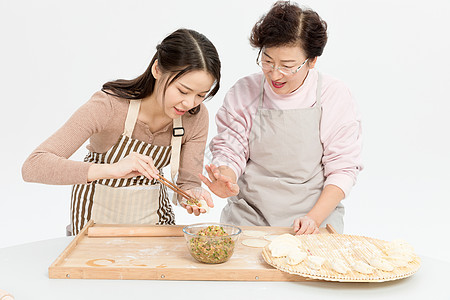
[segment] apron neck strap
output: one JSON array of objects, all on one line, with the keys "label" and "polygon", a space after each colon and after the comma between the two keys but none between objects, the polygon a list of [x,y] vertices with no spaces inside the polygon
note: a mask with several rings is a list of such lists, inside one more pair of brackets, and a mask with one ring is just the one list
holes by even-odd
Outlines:
[{"label": "apron neck strap", "polygon": [[181,146],[182,137],[184,134],[184,129],[182,126],[182,118],[180,117],[178,118],[173,120],[173,127],[171,145],[172,146],[171,153],[170,165],[172,182],[176,183],[175,182],[175,177],[178,172],[179,166]]},{"label": "apron neck strap", "polygon": [[263,99],[264,95],[264,89],[265,77],[263,73],[262,75],[261,86],[260,90],[260,94],[258,108],[262,108]]},{"label": "apron neck strap", "polygon": [[321,105],[321,96],[322,80],[322,76],[320,72],[318,72],[317,86],[316,91],[316,104],[320,109]]},{"label": "apron neck strap", "polygon": [[125,124],[123,135],[127,136],[127,137],[131,138],[138,117],[141,101],[142,100],[130,100],[130,102],[126,119]]},{"label": "apron neck strap", "polygon": [[[178,172],[179,168],[180,155],[181,147],[182,136],[184,135],[184,129],[182,126],[182,118],[180,117],[173,120],[173,127],[171,143],[172,148],[171,153],[171,158],[170,162],[171,172],[172,181],[174,182],[175,177]],[[131,138],[138,117],[141,101],[142,100],[130,100],[130,102],[126,119],[125,124],[123,135]]]},{"label": "apron neck strap", "polygon": [[[179,168],[180,156],[182,136],[184,135],[184,129],[182,126],[182,118],[180,117],[173,120],[173,127],[171,145],[172,146],[170,163],[171,177],[173,183],[176,184],[176,176],[178,172]],[[177,205],[178,201],[177,200],[177,193],[173,193],[172,200],[172,204]]]}]

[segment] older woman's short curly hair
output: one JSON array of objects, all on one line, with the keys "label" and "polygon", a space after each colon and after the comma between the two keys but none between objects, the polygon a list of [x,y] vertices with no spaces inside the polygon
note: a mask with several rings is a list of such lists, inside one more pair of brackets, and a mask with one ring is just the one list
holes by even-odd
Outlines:
[{"label": "older woman's short curly hair", "polygon": [[255,25],[252,30],[250,38],[250,42],[252,46],[259,49],[273,47],[282,46],[299,45],[304,51],[308,58],[313,58],[321,55],[327,42],[327,24],[315,11],[305,8],[301,8],[298,4],[287,1],[278,1],[273,6],[270,11],[259,20]]}]

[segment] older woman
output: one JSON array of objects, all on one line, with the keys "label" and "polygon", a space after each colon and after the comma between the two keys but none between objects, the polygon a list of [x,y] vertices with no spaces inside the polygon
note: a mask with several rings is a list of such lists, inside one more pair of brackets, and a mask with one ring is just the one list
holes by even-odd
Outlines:
[{"label": "older woman", "polygon": [[263,72],[243,77],[230,89],[216,117],[218,132],[209,145],[213,155],[213,164],[205,166],[209,177],[201,176],[203,182],[219,197],[229,197],[220,221],[239,225],[292,226],[297,234],[317,233],[320,226],[331,224],[339,232],[343,232],[344,206],[341,202],[350,191],[362,166],[360,159],[361,145],[361,128],[360,119],[355,102],[348,88],[341,82],[314,69],[315,65],[327,42],[327,25],[316,12],[289,2],[280,1],[274,4],[270,11],[257,22],[252,31],[250,41],[252,46],[259,49],[257,61]]}]

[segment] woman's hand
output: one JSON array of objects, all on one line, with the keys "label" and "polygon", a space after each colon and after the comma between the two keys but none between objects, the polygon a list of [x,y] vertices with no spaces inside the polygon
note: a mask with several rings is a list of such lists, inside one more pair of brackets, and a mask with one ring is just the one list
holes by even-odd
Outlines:
[{"label": "woman's hand", "polygon": [[118,162],[111,165],[113,169],[112,168],[114,178],[130,178],[136,176],[142,175],[150,179],[157,179],[159,172],[155,166],[151,157],[135,152],[131,152],[130,154]]},{"label": "woman's hand", "polygon": [[131,152],[130,154],[122,159],[118,162],[111,165],[112,178],[129,178],[137,176],[142,175],[150,179],[157,179],[159,172],[155,166],[151,157],[135,152]]},{"label": "woman's hand", "polygon": [[[212,192],[219,197],[225,198],[237,195],[239,192],[239,187],[236,183],[231,176],[226,175],[222,173],[218,167],[212,164],[204,166],[208,174],[209,178],[208,178],[201,174],[199,176],[203,183],[205,183]],[[231,170],[230,168],[230,172],[234,172]]]},{"label": "woman's hand", "polygon": [[296,235],[305,234],[315,234],[319,233],[319,228],[316,222],[311,218],[307,216],[303,216],[305,217],[298,218],[294,220],[293,228]]},{"label": "woman's hand", "polygon": [[151,157],[134,152],[132,152],[127,156],[116,163],[110,164],[92,164],[88,171],[88,182],[100,179],[108,179],[131,178],[137,176],[142,175],[150,179],[157,179],[159,172],[155,166]]},{"label": "woman's hand", "polygon": [[[210,193],[204,189],[200,187],[189,190],[186,190],[186,193],[192,197],[198,200],[205,200],[208,207],[213,208],[214,204],[212,199]],[[197,216],[198,216],[202,213],[206,213],[206,209],[204,208],[198,208],[200,207],[193,205],[195,206],[188,205],[186,204],[186,200],[184,197],[180,202],[181,206],[185,208],[189,214],[195,213],[193,214]]]}]

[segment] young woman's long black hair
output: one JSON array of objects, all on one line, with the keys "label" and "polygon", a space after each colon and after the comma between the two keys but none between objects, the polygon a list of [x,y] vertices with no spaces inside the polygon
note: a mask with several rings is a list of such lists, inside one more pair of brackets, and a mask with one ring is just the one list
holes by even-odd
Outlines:
[{"label": "young woman's long black hair", "polygon": [[[221,65],[218,53],[213,44],[204,35],[189,29],[178,29],[163,40],[156,48],[157,50],[145,72],[141,75],[134,79],[128,80],[121,79],[105,83],[102,88],[103,92],[116,96],[128,99],[141,99],[150,95],[154,92],[156,80],[151,71],[153,65],[158,59],[158,68],[171,79],[166,81],[163,92],[164,96],[167,87],[177,79],[190,71],[203,70],[212,75],[215,80],[214,86],[205,98],[206,99],[214,96],[220,88],[220,73]],[[199,112],[201,106],[197,106],[188,111],[193,115]]]}]

